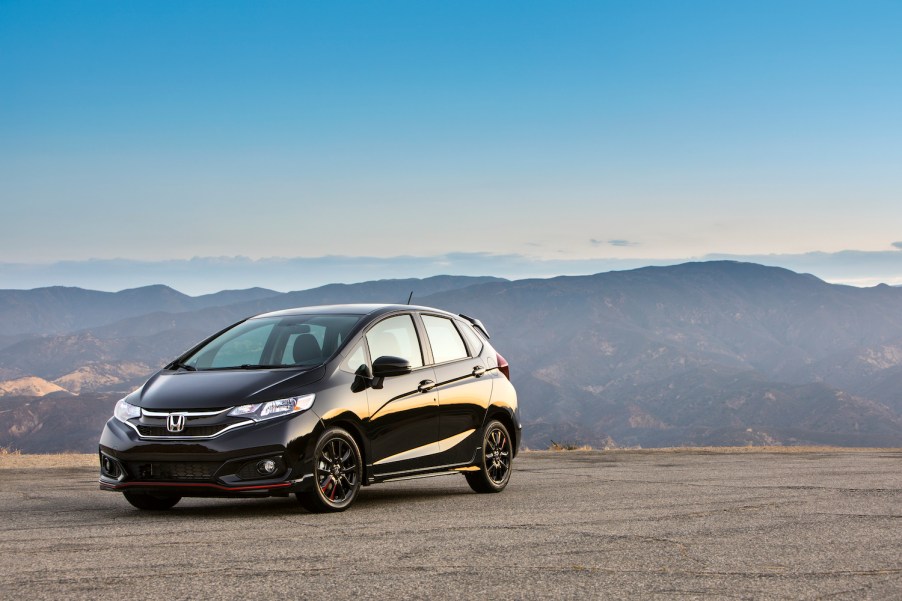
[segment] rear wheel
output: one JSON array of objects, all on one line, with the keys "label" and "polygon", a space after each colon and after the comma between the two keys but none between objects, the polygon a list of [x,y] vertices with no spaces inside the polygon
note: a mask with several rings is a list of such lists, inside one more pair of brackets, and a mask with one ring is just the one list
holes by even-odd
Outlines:
[{"label": "rear wheel", "polygon": [[511,475],[513,454],[511,439],[507,430],[503,423],[493,420],[487,424],[484,432],[481,458],[478,471],[464,472],[467,482],[474,491],[480,493],[496,493],[502,491],[508,483]]},{"label": "rear wheel", "polygon": [[339,428],[331,428],[322,434],[315,448],[314,455],[314,490],[297,494],[298,501],[311,512],[334,512],[343,511],[351,505],[357,496],[362,481],[362,461],[360,452],[355,440],[346,430]]},{"label": "rear wheel", "polygon": [[142,510],[167,510],[173,507],[180,501],[181,497],[177,496],[159,496],[146,493],[124,492],[123,495],[128,502],[135,507]]}]

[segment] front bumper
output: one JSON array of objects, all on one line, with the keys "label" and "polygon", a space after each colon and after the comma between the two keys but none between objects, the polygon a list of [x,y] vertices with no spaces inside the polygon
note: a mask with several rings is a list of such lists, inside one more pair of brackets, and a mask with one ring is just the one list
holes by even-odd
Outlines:
[{"label": "front bumper", "polygon": [[313,447],[324,428],[320,419],[311,410],[298,415],[237,428],[214,438],[199,440],[178,440],[142,439],[134,429],[111,417],[104,428],[99,445],[100,472],[99,483],[101,490],[142,492],[160,495],[189,496],[242,497],[277,496],[310,489],[313,485]]}]

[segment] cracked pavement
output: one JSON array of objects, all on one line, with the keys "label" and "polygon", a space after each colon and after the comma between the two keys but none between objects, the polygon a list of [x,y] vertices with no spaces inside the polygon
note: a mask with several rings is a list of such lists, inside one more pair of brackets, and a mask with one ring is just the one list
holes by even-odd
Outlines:
[{"label": "cracked pavement", "polygon": [[500,495],[476,495],[458,475],[364,487],[356,504],[344,514],[309,515],[291,498],[257,500],[185,499],[170,512],[148,513],[135,510],[117,494],[99,491],[91,458],[74,467],[17,467],[14,459],[0,463],[0,556],[0,590],[6,599],[137,599],[356,598],[503,598],[766,599],[902,599],[902,451],[737,453],[685,451],[527,452],[518,456],[510,486]]}]

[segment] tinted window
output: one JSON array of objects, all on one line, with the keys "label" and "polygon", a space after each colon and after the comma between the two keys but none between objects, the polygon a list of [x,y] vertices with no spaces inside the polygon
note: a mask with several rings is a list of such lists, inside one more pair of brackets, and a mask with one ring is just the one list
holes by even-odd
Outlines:
[{"label": "tinted window", "polygon": [[431,346],[435,363],[442,363],[468,357],[467,351],[463,341],[455,326],[450,319],[435,316],[423,315],[422,317]]},{"label": "tinted window", "polygon": [[423,363],[420,347],[413,320],[410,315],[402,315],[386,319],[378,323],[365,335],[373,361],[382,356],[394,356],[408,360],[413,368],[421,367]]}]

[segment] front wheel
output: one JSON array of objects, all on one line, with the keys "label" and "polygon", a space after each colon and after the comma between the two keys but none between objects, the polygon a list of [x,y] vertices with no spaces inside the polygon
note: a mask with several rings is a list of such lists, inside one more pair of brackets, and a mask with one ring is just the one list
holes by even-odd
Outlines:
[{"label": "front wheel", "polygon": [[481,458],[478,471],[464,472],[467,482],[476,493],[494,493],[501,492],[507,485],[511,477],[513,452],[511,439],[507,430],[503,423],[493,420],[487,424],[484,432]]},{"label": "front wheel", "polygon": [[314,453],[314,490],[307,492],[297,493],[297,499],[305,508],[312,512],[336,512],[343,511],[351,505],[357,496],[362,481],[362,458],[356,441],[346,430],[335,427],[323,433],[317,443]]},{"label": "front wheel", "polygon": [[181,497],[177,496],[158,496],[145,493],[127,492],[123,492],[124,497],[130,504],[139,509],[144,510],[167,510],[173,507],[180,501]]}]

